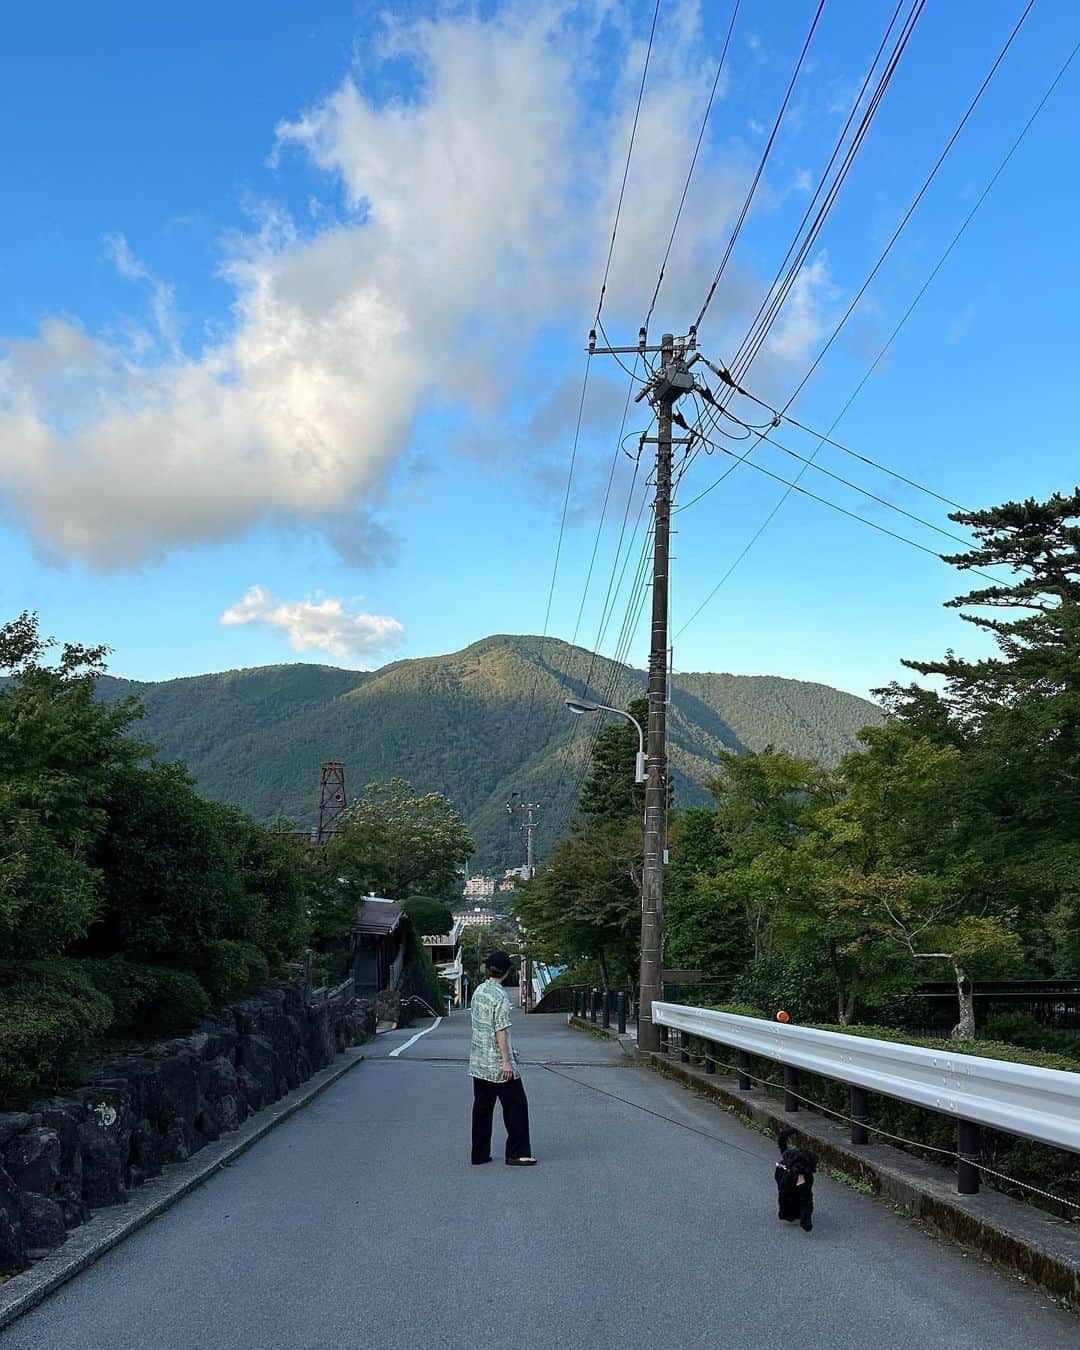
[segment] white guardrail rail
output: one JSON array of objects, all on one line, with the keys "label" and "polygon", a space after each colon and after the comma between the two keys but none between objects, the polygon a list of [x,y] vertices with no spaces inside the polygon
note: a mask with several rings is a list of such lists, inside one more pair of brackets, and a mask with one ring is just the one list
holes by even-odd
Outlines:
[{"label": "white guardrail rail", "polygon": [[966,1121],[1080,1152],[1080,1074],[827,1031],[662,1002],[653,1003],[652,1016],[655,1024],[704,1040],[917,1105]]}]

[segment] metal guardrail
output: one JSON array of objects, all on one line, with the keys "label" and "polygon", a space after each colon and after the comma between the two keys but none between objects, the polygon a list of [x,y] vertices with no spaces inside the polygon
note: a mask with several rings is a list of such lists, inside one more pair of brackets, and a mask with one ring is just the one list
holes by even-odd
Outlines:
[{"label": "metal guardrail", "polygon": [[750,1090],[748,1055],[756,1055],[783,1065],[785,1085],[790,1091],[784,1109],[798,1110],[797,1089],[800,1069],[850,1085],[852,1096],[852,1142],[866,1144],[868,1114],[867,1091],[918,1105],[957,1119],[960,1192],[978,1192],[979,1127],[983,1125],[1080,1153],[1080,1074],[832,1032],[668,1003],[653,1004],[652,1020],[660,1026],[662,1050],[667,1050],[672,1030],[678,1031],[685,1061],[690,1036],[705,1042],[705,1072],[715,1072],[715,1045],[730,1046],[740,1053],[739,1087]]}]

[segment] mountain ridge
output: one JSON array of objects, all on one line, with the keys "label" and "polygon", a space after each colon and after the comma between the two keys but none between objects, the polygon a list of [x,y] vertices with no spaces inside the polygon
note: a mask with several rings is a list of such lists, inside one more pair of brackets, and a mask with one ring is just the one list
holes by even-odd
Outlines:
[{"label": "mountain ridge", "polygon": [[[565,827],[575,796],[594,719],[567,715],[563,700],[583,696],[621,706],[646,687],[646,673],[556,639],[496,633],[446,655],[398,659],[374,671],[354,671],[323,664],[283,663],[149,682],[103,676],[98,689],[108,699],[135,693],[147,709],[140,734],[159,744],[161,757],[184,759],[205,795],[243,807],[258,819],[271,820],[281,811],[307,826],[313,820],[322,760],[342,760],[350,796],[369,782],[401,775],[422,789],[444,791],[456,802],[478,841],[477,866],[498,867],[521,862],[504,803],[514,789],[542,805],[537,844],[541,857]],[[717,770],[721,749],[760,750],[768,744],[833,763],[855,746],[858,729],[884,719],[877,705],[828,685],[779,676],[694,672],[673,676],[669,731],[676,798],[683,806],[706,799],[705,783]]]}]

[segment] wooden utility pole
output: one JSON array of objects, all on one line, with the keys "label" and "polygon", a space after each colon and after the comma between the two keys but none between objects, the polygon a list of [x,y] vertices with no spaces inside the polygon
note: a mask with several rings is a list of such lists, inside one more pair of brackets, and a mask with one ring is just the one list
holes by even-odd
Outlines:
[{"label": "wooden utility pole", "polygon": [[652,1004],[662,997],[663,903],[668,784],[666,738],[669,650],[668,640],[669,556],[673,444],[673,404],[695,386],[688,365],[685,354],[697,345],[694,331],[677,346],[673,334],[664,334],[659,348],[648,346],[645,329],[640,330],[638,348],[596,348],[595,333],[590,333],[590,353],[659,352],[660,364],[636,398],[648,398],[657,416],[652,589],[652,616],[649,666],[644,845],[638,1015],[638,1046],[645,1051],[659,1051],[659,1029],[652,1023]]},{"label": "wooden utility pole", "polygon": [[[639,995],[638,1046],[645,1051],[659,1051],[659,1034],[652,1022],[652,1003],[662,997],[663,896],[667,793],[666,715],[667,691],[670,515],[672,470],[672,392],[665,390],[655,403],[658,421],[652,586],[652,612],[649,669],[647,742]],[[661,371],[669,369],[674,356],[674,336],[664,333],[661,342]]]}]

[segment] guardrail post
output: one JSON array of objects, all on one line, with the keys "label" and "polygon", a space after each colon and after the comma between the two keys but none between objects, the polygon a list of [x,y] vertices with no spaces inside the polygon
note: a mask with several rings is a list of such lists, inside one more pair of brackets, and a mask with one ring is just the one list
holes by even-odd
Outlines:
[{"label": "guardrail post", "polygon": [[739,1065],[738,1078],[738,1086],[741,1091],[750,1091],[752,1085],[749,1071],[751,1062],[749,1054],[745,1052],[740,1051],[738,1061]]},{"label": "guardrail post", "polygon": [[598,1019],[598,992],[594,988],[590,995],[590,1020],[595,1024]]},{"label": "guardrail post", "polygon": [[620,991],[617,996],[617,1003],[618,1031],[620,1035],[626,1034],[627,1024],[627,998],[626,993]]},{"label": "guardrail post", "polygon": [[708,1075],[715,1074],[716,1070],[716,1052],[714,1043],[710,1041],[704,1041],[704,1072]]},{"label": "guardrail post", "polygon": [[665,1055],[669,1052],[670,1038],[670,1031],[668,1027],[661,1025],[659,1028],[659,1048],[661,1054]]},{"label": "guardrail post", "polygon": [[795,1093],[799,1086],[799,1071],[795,1068],[784,1066],[783,1075],[785,1090],[785,1100],[784,1109],[788,1112],[793,1112],[799,1110],[799,1100]]},{"label": "guardrail post", "polygon": [[978,1194],[980,1189],[980,1175],[978,1163],[981,1157],[981,1128],[978,1124],[961,1119],[958,1123],[958,1166],[957,1185],[958,1193],[968,1195]]},{"label": "guardrail post", "polygon": [[690,1038],[688,1032],[680,1031],[680,1062],[684,1064],[689,1064],[691,1059],[690,1052]]},{"label": "guardrail post", "polygon": [[850,1088],[851,1141],[853,1145],[866,1145],[869,1141],[867,1126],[869,1118],[869,1093],[863,1088],[853,1085]]},{"label": "guardrail post", "polygon": [[604,990],[602,997],[602,1026],[606,1029],[610,1028],[611,1018],[611,1000],[610,991]]}]

